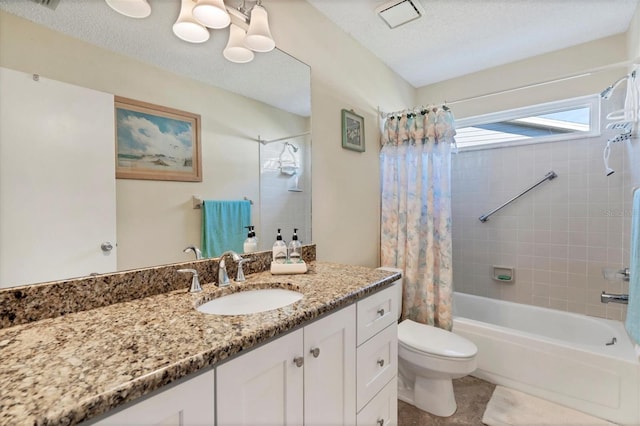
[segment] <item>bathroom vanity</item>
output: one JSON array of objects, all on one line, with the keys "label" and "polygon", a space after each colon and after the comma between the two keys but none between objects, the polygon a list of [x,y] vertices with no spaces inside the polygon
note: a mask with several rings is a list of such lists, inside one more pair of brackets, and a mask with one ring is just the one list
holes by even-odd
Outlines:
[{"label": "bathroom vanity", "polygon": [[0,423],[5,424],[185,424],[324,424],[328,423],[386,425],[396,422],[396,374],[397,370],[396,291],[391,285],[398,277],[397,273],[354,266],[311,262],[311,272],[301,275],[273,276],[268,272],[251,273],[245,283],[232,285],[226,292],[252,287],[293,287],[305,295],[300,301],[276,310],[247,315],[222,316],[200,313],[194,308],[221,291],[215,284],[203,284],[204,292],[193,295],[182,289],[0,329],[0,354],[3,359],[3,370],[0,374]]}]

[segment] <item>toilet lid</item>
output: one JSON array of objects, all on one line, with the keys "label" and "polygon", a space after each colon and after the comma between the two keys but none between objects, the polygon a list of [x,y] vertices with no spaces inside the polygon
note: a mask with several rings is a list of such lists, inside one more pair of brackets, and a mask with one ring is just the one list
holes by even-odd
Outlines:
[{"label": "toilet lid", "polygon": [[477,355],[477,348],[474,343],[460,336],[448,331],[436,327],[418,323],[411,320],[403,320],[398,327],[398,339],[401,344],[422,352],[445,357],[456,358],[469,358]]}]

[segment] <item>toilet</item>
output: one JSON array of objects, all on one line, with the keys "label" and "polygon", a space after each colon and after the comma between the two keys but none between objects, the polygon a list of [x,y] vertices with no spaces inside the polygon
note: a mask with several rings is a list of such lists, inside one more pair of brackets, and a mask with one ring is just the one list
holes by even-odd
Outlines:
[{"label": "toilet", "polygon": [[[448,417],[455,413],[457,407],[454,394],[452,380],[468,375],[476,369],[476,357],[478,350],[474,343],[458,335],[440,328],[419,323],[406,319],[398,324],[398,399],[410,404],[422,410],[441,417]],[[402,311],[402,278],[396,282],[399,295],[398,300],[398,320]],[[394,268],[379,268],[395,272],[403,272]]]}]

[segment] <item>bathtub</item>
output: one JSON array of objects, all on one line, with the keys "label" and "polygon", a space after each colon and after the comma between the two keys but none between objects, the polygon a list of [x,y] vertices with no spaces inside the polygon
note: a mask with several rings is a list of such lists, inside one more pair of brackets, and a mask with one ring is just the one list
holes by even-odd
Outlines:
[{"label": "bathtub", "polygon": [[[544,308],[486,298],[462,293],[454,293],[453,332],[472,340],[478,346],[477,369],[472,375],[490,382],[518,390],[616,423],[634,425],[640,424],[640,366],[632,344],[621,322],[596,318]],[[614,337],[617,343],[607,345]]]}]

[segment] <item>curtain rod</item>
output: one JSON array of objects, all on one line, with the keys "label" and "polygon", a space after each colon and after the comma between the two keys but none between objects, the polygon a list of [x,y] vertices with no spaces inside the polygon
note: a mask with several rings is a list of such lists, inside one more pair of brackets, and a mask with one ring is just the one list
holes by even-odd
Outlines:
[{"label": "curtain rod", "polygon": [[[415,115],[419,113],[424,115],[430,110],[437,109],[439,105],[433,105],[423,106],[404,109],[402,110],[387,113],[383,113],[378,106],[378,113],[381,118],[387,118],[404,114],[413,114]],[[444,103],[441,107],[446,111],[451,110]]]},{"label": "curtain rod", "polygon": [[256,141],[264,145],[289,139],[291,139],[303,136],[309,135],[311,132],[308,131],[303,133],[279,138],[270,140],[267,140],[261,139],[260,134],[256,140]]},{"label": "curtain rod", "polygon": [[512,92],[531,88],[573,79],[583,77],[621,67],[640,63],[640,57],[634,58],[636,59],[616,63],[598,67],[578,73],[571,74],[558,78],[550,80],[541,81],[513,88],[496,91],[470,97],[457,99],[450,101],[445,100],[444,103],[450,105],[470,101]]}]

